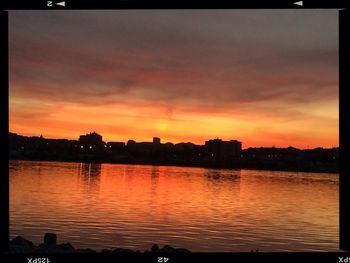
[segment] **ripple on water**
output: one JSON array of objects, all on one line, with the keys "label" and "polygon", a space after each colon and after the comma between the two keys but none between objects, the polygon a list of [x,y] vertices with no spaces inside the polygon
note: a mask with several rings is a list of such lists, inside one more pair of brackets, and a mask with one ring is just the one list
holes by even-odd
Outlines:
[{"label": "ripple on water", "polygon": [[241,170],[217,170],[200,168],[121,165],[104,164],[93,167],[94,175],[89,174],[85,166],[78,163],[60,163],[50,162],[10,161],[10,236],[21,235],[38,243],[42,242],[43,234],[50,231],[58,233],[61,242],[70,242],[77,247],[88,247],[96,249],[119,247],[135,249],[148,249],[154,243],[185,247],[193,251],[217,251],[226,252],[249,251],[254,248],[263,251],[338,251],[338,176],[334,174],[326,174]]}]

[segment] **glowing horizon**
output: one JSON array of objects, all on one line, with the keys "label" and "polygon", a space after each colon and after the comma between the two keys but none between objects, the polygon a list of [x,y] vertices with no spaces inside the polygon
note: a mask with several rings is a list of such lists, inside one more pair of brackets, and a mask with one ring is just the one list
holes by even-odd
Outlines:
[{"label": "glowing horizon", "polygon": [[320,147],[327,148],[338,147],[339,118],[338,105],[338,21],[336,10],[277,10],[273,11],[223,10],[155,10],[77,11],[63,12],[46,10],[42,11],[9,11],[10,79],[10,131],[25,136],[42,136],[49,138],[78,139],[79,135],[94,131],[102,135],[104,141],[151,141],[153,137],[160,137],[163,142],[190,142],[201,145],[208,139],[240,140],[244,147],[286,147],[291,146],[302,149]]}]

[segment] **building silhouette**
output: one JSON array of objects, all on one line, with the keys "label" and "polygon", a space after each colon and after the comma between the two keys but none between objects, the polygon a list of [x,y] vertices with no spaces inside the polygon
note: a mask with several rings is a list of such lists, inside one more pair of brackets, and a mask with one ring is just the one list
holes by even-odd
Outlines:
[{"label": "building silhouette", "polygon": [[102,139],[102,136],[95,132],[91,132],[85,135],[80,135],[79,140],[79,145],[81,150],[87,152],[95,152],[103,150],[105,144]]},{"label": "building silhouette", "polygon": [[214,139],[205,142],[205,153],[212,159],[219,161],[226,161],[230,160],[239,159],[241,155],[242,148],[242,144],[241,142],[236,140],[224,141],[220,139]]},{"label": "building silhouette", "polygon": [[162,143],[160,138],[155,137],[149,142],[137,142],[131,139],[126,144],[122,142],[104,142],[101,135],[95,132],[79,136],[79,140],[55,139],[47,139],[42,136],[23,136],[9,132],[9,158],[23,160],[74,161],[92,163],[102,163],[106,162],[115,163],[168,165],[244,169],[244,168],[257,169],[282,170],[300,171],[338,172],[339,148],[331,148],[299,149],[292,147],[285,148],[267,147],[253,147],[242,150],[242,142],[235,140],[224,141],[220,139],[213,139],[206,141],[204,145],[199,145],[188,142],[174,144],[170,142]]},{"label": "building silhouette", "polygon": [[107,150],[110,152],[121,151],[125,150],[126,146],[127,145],[123,142],[109,142],[105,145],[107,145]]},{"label": "building silhouette", "polygon": [[161,144],[161,139],[158,137],[154,137],[153,140],[153,144]]}]

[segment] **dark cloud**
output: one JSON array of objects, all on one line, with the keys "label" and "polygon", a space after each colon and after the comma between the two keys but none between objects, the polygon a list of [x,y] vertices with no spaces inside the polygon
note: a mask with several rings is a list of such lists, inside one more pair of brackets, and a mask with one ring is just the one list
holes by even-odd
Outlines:
[{"label": "dark cloud", "polygon": [[207,11],[203,10],[181,11],[120,11],[49,11],[10,11],[10,72],[11,94],[20,97],[34,97],[57,102],[74,102],[99,105],[118,103],[152,103],[170,105],[166,115],[172,117],[175,108],[181,108],[217,111],[241,111],[245,109],[260,108],[259,103],[270,103],[275,107],[280,100],[286,104],[338,98],[338,61],[337,12],[332,10],[319,10],[233,11],[227,10]]}]

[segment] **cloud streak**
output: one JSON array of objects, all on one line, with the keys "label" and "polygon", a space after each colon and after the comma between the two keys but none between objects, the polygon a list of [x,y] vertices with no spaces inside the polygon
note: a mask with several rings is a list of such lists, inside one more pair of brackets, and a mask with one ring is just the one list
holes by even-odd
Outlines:
[{"label": "cloud streak", "polygon": [[[36,112],[51,114],[53,108],[45,105],[56,105],[58,110],[69,104],[81,107],[101,107],[113,112],[123,110],[131,119],[136,109],[143,113],[138,115],[146,120],[153,111],[144,110],[152,106],[159,114],[159,119],[178,121],[192,115],[193,121],[204,116],[211,118],[224,118],[248,122],[257,119],[280,122],[307,118],[311,127],[316,119],[323,119],[325,125],[330,116],[317,116],[302,109],[316,102],[318,107],[322,107],[323,103],[335,113],[332,120],[337,121],[338,75],[338,56],[337,15],[335,11],[307,11],[295,12],[290,10],[262,11],[199,10],[185,11],[120,11],[95,12],[79,11],[62,12],[10,11],[10,92],[11,116],[19,117],[28,114],[15,105],[16,101],[35,100],[44,102]],[[185,127],[182,135],[171,136],[184,138],[187,131]],[[336,126],[333,141],[337,141]]]}]

